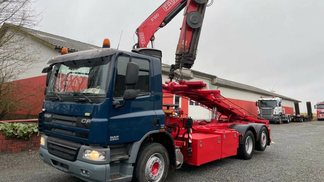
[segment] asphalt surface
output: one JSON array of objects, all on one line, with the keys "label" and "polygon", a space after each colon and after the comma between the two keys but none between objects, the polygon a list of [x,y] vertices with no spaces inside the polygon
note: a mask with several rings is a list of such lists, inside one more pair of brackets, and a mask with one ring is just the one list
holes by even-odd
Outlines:
[{"label": "asphalt surface", "polygon": [[[313,181],[315,182],[324,181],[324,121],[314,121],[310,122],[282,124],[280,125],[274,124],[270,125],[272,132],[271,136],[273,143],[263,152],[255,152],[252,160],[243,160],[232,157],[219,160],[197,167],[188,165],[184,165],[181,169],[169,173],[167,180],[169,182],[192,182],[239,181],[255,181],[259,182],[264,181]],[[82,180],[70,176],[43,163],[38,156],[37,150],[29,152],[24,152],[9,154],[0,154],[0,181],[9,182],[13,181],[32,182],[81,182]]]}]

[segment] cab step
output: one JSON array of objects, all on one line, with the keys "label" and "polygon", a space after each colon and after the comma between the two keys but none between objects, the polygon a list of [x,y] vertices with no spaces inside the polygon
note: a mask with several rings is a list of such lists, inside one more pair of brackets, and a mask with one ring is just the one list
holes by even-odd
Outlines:
[{"label": "cab step", "polygon": [[117,155],[112,155],[110,156],[110,160],[111,162],[125,160],[129,158],[129,155],[123,154],[115,154]]}]

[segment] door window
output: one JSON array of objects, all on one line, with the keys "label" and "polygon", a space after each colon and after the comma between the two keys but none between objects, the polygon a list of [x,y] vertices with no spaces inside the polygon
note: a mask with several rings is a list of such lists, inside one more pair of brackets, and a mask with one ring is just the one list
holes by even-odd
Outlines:
[{"label": "door window", "polygon": [[[136,84],[135,89],[137,92],[138,96],[148,95],[150,93],[150,89],[149,68],[149,61],[145,59],[136,58],[132,58],[132,62],[136,63],[139,67],[139,72],[137,86]],[[119,56],[117,61],[117,65],[115,83],[114,93],[113,96],[117,98],[119,97],[123,97],[124,92],[126,89],[125,80],[127,64],[129,61],[129,57],[125,56]]]}]

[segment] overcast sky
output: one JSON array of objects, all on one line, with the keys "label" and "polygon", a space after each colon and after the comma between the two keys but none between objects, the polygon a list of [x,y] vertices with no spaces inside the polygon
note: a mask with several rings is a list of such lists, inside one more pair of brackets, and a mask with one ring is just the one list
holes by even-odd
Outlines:
[{"label": "overcast sky", "polygon": [[[311,101],[312,105],[324,100],[324,60],[324,0],[214,0],[213,5],[207,8],[199,44],[197,58],[192,69],[208,73],[226,79],[254,86],[293,98],[302,101],[300,105],[301,112],[306,112],[306,101]],[[101,46],[104,38],[109,38],[113,47],[116,48],[122,31],[123,31],[119,48],[123,50],[130,50],[136,41],[135,29],[165,0],[93,0],[89,1],[71,0],[59,0],[51,1],[37,0],[33,5],[37,12],[41,13],[41,20],[36,29],[69,38]],[[180,31],[183,16],[182,12],[165,27],[159,30],[156,34],[155,48],[163,51],[163,62],[169,64],[174,63],[174,55]]]}]

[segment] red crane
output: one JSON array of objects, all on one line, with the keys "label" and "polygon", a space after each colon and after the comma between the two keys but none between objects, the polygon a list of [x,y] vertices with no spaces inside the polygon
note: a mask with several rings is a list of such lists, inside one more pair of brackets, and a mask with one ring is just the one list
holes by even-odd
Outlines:
[{"label": "red crane", "polygon": [[160,28],[162,28],[168,24],[180,11],[184,9],[184,16],[179,39],[176,51],[175,64],[171,66],[169,78],[172,80],[174,76],[174,71],[177,69],[186,68],[190,69],[194,63],[196,56],[199,39],[204,17],[205,12],[207,5],[208,0],[166,0],[163,4],[152,13],[136,30],[136,34],[138,37],[138,41],[133,48],[146,48],[149,42],[153,42],[155,39],[154,33]]},{"label": "red crane", "polygon": [[[138,37],[138,42],[134,45],[134,49],[145,49],[151,40],[152,46],[155,39],[154,33],[160,28],[165,26],[182,10],[184,10],[184,16],[179,39],[176,50],[175,64],[171,66],[169,77],[170,81],[163,84],[163,92],[178,95],[198,102],[204,107],[212,111],[213,118],[209,121],[194,120],[189,117],[183,117],[181,113],[181,109],[170,110],[170,107],[177,107],[174,105],[166,105],[168,109],[164,111],[166,115],[165,120],[165,130],[171,134],[174,141],[175,147],[181,150],[181,154],[177,153],[177,162],[180,166],[185,161],[192,165],[200,165],[210,161],[230,156],[237,155],[248,160],[252,157],[254,148],[263,151],[271,141],[270,136],[269,121],[260,118],[222,96],[219,90],[206,90],[206,84],[200,81],[185,81],[181,79],[179,82],[171,82],[175,75],[174,71],[178,69],[186,68],[190,69],[193,65],[196,58],[197,48],[206,8],[209,0],[166,0],[163,4],[154,11],[136,30],[136,34]],[[211,147],[201,148],[203,144]],[[174,115],[174,111],[179,112]]]}]

